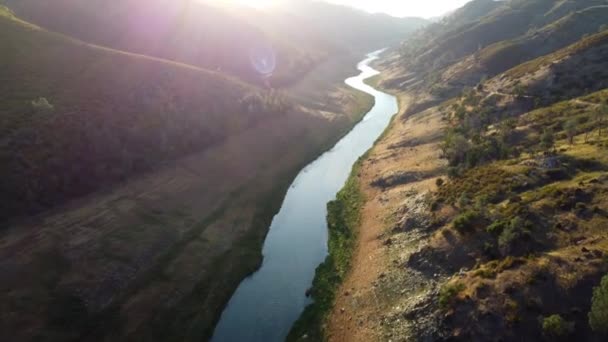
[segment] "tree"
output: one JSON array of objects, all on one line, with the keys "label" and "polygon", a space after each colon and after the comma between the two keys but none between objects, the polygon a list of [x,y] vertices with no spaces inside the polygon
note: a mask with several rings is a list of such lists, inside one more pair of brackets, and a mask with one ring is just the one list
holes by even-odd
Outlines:
[{"label": "tree", "polygon": [[570,120],[568,121],[567,121],[564,127],[567,136],[570,144],[572,145],[575,137],[577,133],[577,125],[575,121],[574,120]]},{"label": "tree", "polygon": [[594,331],[602,333],[608,333],[608,274],[602,278],[599,286],[594,288],[593,293],[591,305],[591,309],[588,315],[589,321],[590,326]]},{"label": "tree", "polygon": [[543,319],[542,323],[542,327],[544,335],[550,338],[556,339],[561,338],[568,335],[572,333],[574,329],[574,324],[563,319],[560,315],[555,314],[550,316]]},{"label": "tree", "polygon": [[504,141],[509,141],[510,137],[517,127],[517,122],[514,118],[510,118],[500,122],[497,127],[499,135]]},{"label": "tree", "polygon": [[467,153],[471,147],[469,142],[463,135],[458,133],[448,132],[441,147],[444,156],[449,162],[450,166],[456,166],[464,161]]},{"label": "tree", "polygon": [[608,104],[602,104],[596,112],[595,115],[599,130],[599,135],[601,138],[602,134],[602,130],[604,123],[604,121],[608,120]]},{"label": "tree", "polygon": [[540,143],[542,148],[546,151],[548,151],[554,148],[554,144],[555,144],[553,131],[550,129],[545,129],[542,135],[541,134]]}]

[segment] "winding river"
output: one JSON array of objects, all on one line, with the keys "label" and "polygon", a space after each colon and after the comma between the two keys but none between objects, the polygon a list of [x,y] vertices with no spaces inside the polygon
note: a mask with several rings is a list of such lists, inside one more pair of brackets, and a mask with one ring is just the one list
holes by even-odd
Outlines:
[{"label": "winding river", "polygon": [[344,81],[350,86],[374,96],[376,104],[355,127],[332,148],[302,170],[295,179],[287,193],[279,213],[274,217],[263,247],[264,260],[260,269],[251,276],[243,280],[226,307],[212,337],[213,342],[268,342],[283,341],[294,323],[310,300],[304,295],[312,282],[316,268],[327,256],[327,245],[326,204],[335,198],[336,193],[342,188],[356,160],[369,149],[387,126],[391,118],[398,110],[398,105],[395,97],[378,91],[362,82],[367,78],[377,75],[378,71],[371,68],[368,64],[379,57],[380,51],[369,54],[358,66],[360,74]]}]

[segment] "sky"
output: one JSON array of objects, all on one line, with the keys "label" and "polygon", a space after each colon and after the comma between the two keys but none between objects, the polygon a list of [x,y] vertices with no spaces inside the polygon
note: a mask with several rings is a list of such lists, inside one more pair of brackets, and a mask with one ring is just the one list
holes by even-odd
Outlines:
[{"label": "sky", "polygon": [[[325,0],[325,1],[357,8],[373,13],[382,12],[398,17],[413,16],[426,18],[437,17],[462,6],[470,0]],[[272,7],[283,0],[214,0],[216,1],[237,3],[260,8]]]},{"label": "sky", "polygon": [[428,18],[439,16],[462,6],[470,0],[328,0],[331,2],[354,7],[373,13],[378,12],[383,12],[391,15],[400,17],[409,16]]}]

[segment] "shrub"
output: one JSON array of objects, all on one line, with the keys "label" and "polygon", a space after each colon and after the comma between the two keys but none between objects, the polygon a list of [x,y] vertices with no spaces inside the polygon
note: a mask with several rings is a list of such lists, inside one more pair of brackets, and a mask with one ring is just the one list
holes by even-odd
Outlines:
[{"label": "shrub", "polygon": [[459,177],[460,173],[460,169],[457,167],[449,167],[448,170],[448,177],[453,179]]},{"label": "shrub", "polygon": [[470,205],[471,204],[471,200],[468,194],[469,193],[463,192],[458,199],[458,205],[460,208],[464,208]]},{"label": "shrub", "polygon": [[447,284],[442,287],[439,293],[439,305],[443,308],[447,308],[453,301],[459,293],[465,289],[465,285],[461,283],[457,282],[458,283]]},{"label": "shrub", "polygon": [[545,129],[542,134],[540,138],[540,146],[546,151],[548,151],[554,148],[555,144],[555,140],[553,131],[550,129]]},{"label": "shrub", "polygon": [[54,106],[51,104],[49,102],[45,97],[41,97],[31,102],[32,107],[35,111],[45,113],[51,112],[54,110]]},{"label": "shrub", "polygon": [[491,234],[499,236],[507,226],[507,222],[503,221],[496,221],[486,228],[486,231]]},{"label": "shrub", "polygon": [[496,277],[496,272],[494,269],[488,268],[483,268],[476,270],[474,273],[474,275],[485,279],[491,279]]},{"label": "shrub", "polygon": [[574,141],[574,137],[576,136],[577,132],[577,125],[576,121],[572,120],[570,120],[566,122],[564,129],[570,145],[572,145]]},{"label": "shrub", "polygon": [[482,248],[483,254],[488,257],[490,258],[494,258],[498,255],[496,246],[495,245],[495,244],[489,242],[485,242]]},{"label": "shrub", "polygon": [[453,227],[461,234],[472,231],[474,228],[475,221],[480,220],[480,214],[475,211],[468,211],[456,217],[453,223]]},{"label": "shrub", "polygon": [[588,315],[589,319],[589,323],[592,329],[597,332],[604,333],[608,333],[608,274],[602,278],[600,285],[593,290],[593,294],[592,298],[591,309]]},{"label": "shrub", "polygon": [[475,199],[474,204],[474,208],[478,211],[484,213],[487,211],[488,204],[492,201],[490,201],[490,196],[486,194],[481,194],[483,195],[476,196]]},{"label": "shrub", "polygon": [[519,240],[520,238],[529,233],[529,229],[531,225],[530,221],[526,221],[517,216],[518,217],[513,218],[500,234],[498,240],[498,244],[503,253],[508,254],[515,241]]},{"label": "shrub", "polygon": [[283,114],[291,109],[292,105],[284,94],[278,91],[273,90],[265,92],[254,92],[246,94],[239,102],[244,111],[251,114],[256,113],[267,112],[275,114]]},{"label": "shrub", "polygon": [[430,210],[434,212],[438,210],[441,206],[442,202],[439,200],[435,200],[431,202],[430,206]]},{"label": "shrub", "polygon": [[546,337],[553,338],[558,338],[563,337],[568,335],[572,332],[574,328],[574,324],[563,319],[560,315],[555,314],[550,316],[543,319],[542,324],[543,333]]}]

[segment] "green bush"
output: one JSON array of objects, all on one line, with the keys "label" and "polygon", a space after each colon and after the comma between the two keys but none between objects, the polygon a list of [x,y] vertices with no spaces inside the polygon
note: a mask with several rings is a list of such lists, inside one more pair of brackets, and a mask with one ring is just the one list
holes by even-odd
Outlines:
[{"label": "green bush", "polygon": [[542,324],[543,333],[546,337],[553,338],[558,338],[566,336],[570,334],[574,329],[574,324],[563,319],[560,315],[555,314],[550,316],[543,319]]},{"label": "green bush", "polygon": [[54,106],[51,104],[49,102],[46,98],[42,97],[38,98],[38,99],[31,101],[32,108],[37,112],[44,113],[52,112],[54,110]]},{"label": "green bush", "polygon": [[453,223],[453,227],[460,233],[463,234],[470,231],[474,230],[475,222],[480,219],[480,214],[475,211],[468,211],[456,217]]},{"label": "green bush", "polygon": [[439,293],[439,305],[443,308],[447,308],[453,301],[456,296],[465,289],[465,285],[461,283],[454,283],[450,284],[447,284],[442,287]]},{"label": "green bush", "polygon": [[602,278],[600,285],[593,290],[593,294],[592,298],[591,309],[588,315],[589,319],[589,323],[592,329],[597,332],[604,333],[608,333],[608,274]]},{"label": "green bush", "polygon": [[498,235],[497,236],[501,234],[507,226],[507,222],[500,220],[502,221],[497,221],[493,223],[489,226],[486,229],[487,232],[494,235]]},{"label": "green bush", "polygon": [[471,200],[471,199],[467,192],[463,192],[458,199],[458,205],[461,209],[466,207],[470,205],[472,201]]},{"label": "green bush", "polygon": [[546,151],[548,151],[554,148],[555,144],[555,139],[553,131],[550,129],[545,129],[542,134],[540,138],[540,146]]},{"label": "green bush", "polygon": [[508,225],[505,226],[503,230],[500,234],[498,239],[498,243],[499,247],[504,253],[508,254],[514,242],[518,240],[525,235],[530,233],[531,223],[517,216],[510,221]]}]

